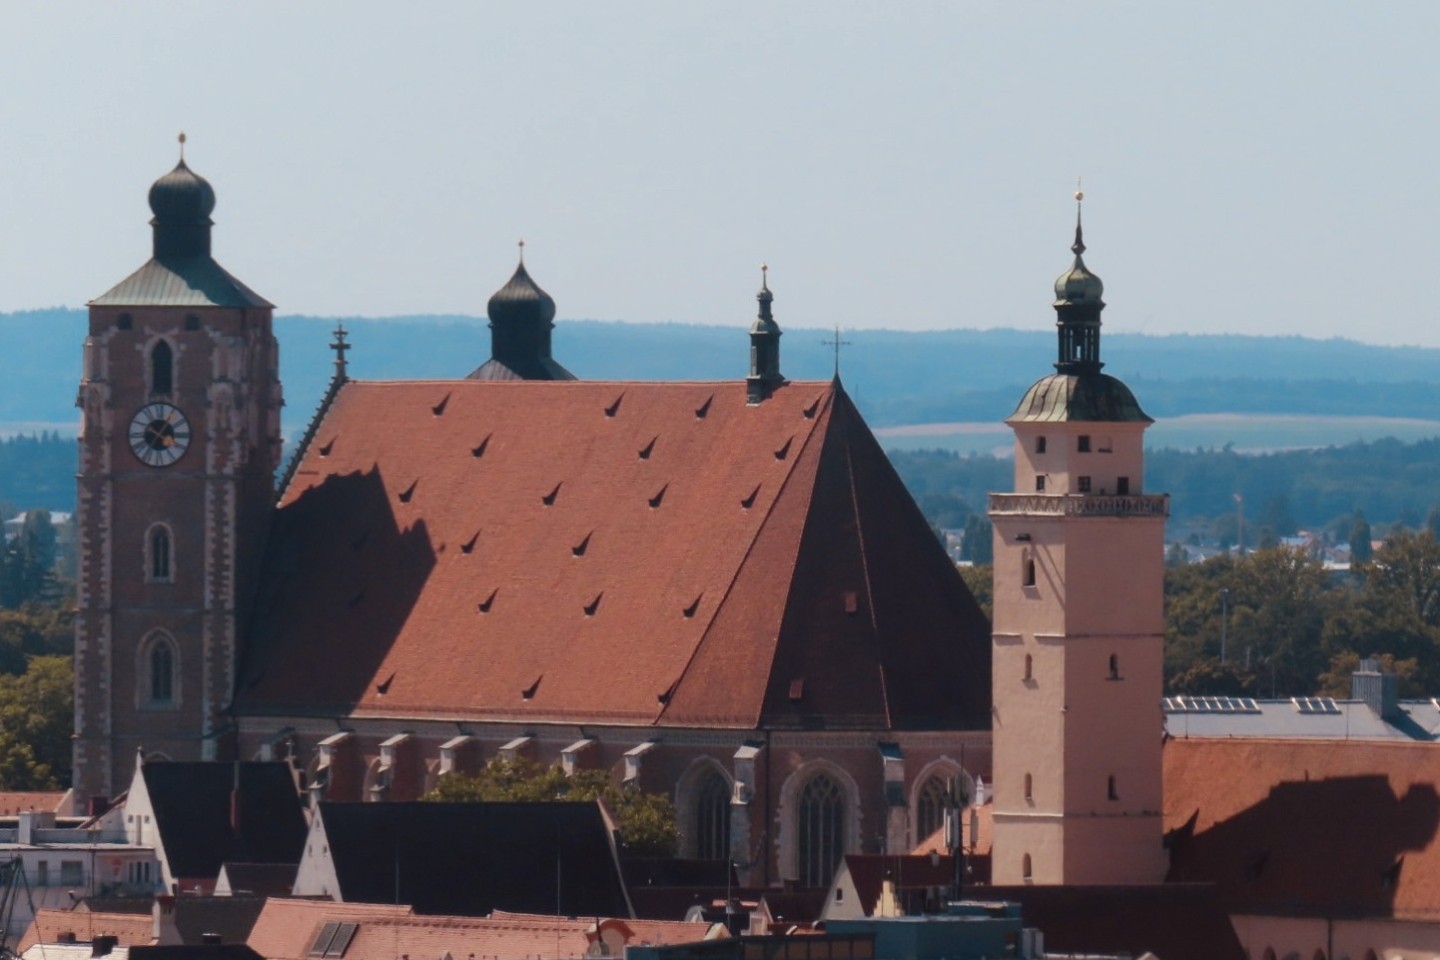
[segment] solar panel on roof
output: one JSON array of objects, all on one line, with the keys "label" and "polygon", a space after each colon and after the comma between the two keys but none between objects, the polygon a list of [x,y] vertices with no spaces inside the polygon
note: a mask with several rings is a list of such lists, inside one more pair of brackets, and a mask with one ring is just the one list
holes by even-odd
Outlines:
[{"label": "solar panel on roof", "polygon": [[1339,706],[1333,698],[1327,697],[1292,697],[1292,703],[1299,713],[1307,715],[1337,714],[1341,712]]},{"label": "solar panel on roof", "polygon": [[1220,713],[1224,714],[1245,713],[1259,713],[1260,709],[1254,698],[1221,696],[1179,696],[1162,698],[1163,709],[1168,713]]}]

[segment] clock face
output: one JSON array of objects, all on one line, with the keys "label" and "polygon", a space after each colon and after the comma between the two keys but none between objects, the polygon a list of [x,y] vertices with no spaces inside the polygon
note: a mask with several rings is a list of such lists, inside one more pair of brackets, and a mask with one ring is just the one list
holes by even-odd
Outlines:
[{"label": "clock face", "polygon": [[146,405],[135,414],[129,426],[128,438],[131,449],[138,458],[147,465],[158,467],[168,466],[179,460],[188,447],[191,437],[191,426],[181,410],[171,404],[158,402]]}]

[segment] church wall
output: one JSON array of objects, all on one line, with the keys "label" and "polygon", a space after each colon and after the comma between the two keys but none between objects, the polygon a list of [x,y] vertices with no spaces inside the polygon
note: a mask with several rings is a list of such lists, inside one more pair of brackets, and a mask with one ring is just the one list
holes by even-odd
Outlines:
[{"label": "church wall", "polygon": [[[473,772],[519,737],[533,737],[524,753],[545,766],[562,763],[562,750],[583,739],[594,740],[578,765],[609,770],[614,783],[624,780],[627,752],[653,738],[659,742],[639,760],[639,782],[643,789],[685,799],[684,786],[698,763],[712,763],[734,784],[737,779],[746,787],[732,804],[732,831],[737,822],[746,828],[744,841],[732,839],[732,852],[746,884],[775,885],[794,876],[794,796],[810,774],[824,770],[837,776],[851,793],[847,852],[905,852],[915,841],[908,830],[900,847],[887,843],[892,798],[886,792],[886,772],[878,743],[898,743],[904,758],[903,803],[898,805],[907,824],[921,777],[963,761],[966,774],[991,781],[990,732],[807,731],[770,733],[768,746],[763,731],[521,726],[351,719],[351,734],[337,738],[335,721],[240,718],[240,756],[247,759],[292,757],[310,781],[316,776],[322,741],[330,741],[330,781],[322,799],[356,802],[374,799],[369,790],[382,757],[381,744],[402,731],[413,735],[407,744],[409,776],[432,788],[438,776],[442,744],[453,740],[461,726],[473,737],[460,772]],[[735,756],[747,745],[760,747],[752,762]],[[414,787],[396,785],[394,799],[406,799]]]},{"label": "church wall", "polygon": [[1432,921],[1379,918],[1334,919],[1321,917],[1285,917],[1237,914],[1231,916],[1231,921],[1248,955],[1255,960],[1262,960],[1270,948],[1278,959],[1295,953],[1305,960],[1319,956],[1334,960],[1366,960],[1370,957],[1386,960],[1430,960],[1440,954],[1440,924]]}]

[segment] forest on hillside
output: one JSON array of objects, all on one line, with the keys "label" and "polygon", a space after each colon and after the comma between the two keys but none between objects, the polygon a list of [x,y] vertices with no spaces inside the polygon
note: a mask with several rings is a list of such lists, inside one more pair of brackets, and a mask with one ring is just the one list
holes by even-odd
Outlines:
[{"label": "forest on hillside", "polygon": [[[1320,449],[1244,455],[1231,448],[1147,451],[1145,490],[1172,495],[1171,536],[1194,529],[1234,544],[1237,524],[1236,494],[1244,500],[1246,543],[1256,544],[1264,531],[1283,538],[1303,529],[1347,532],[1359,512],[1379,527],[1418,527],[1440,502],[1440,438],[1407,443],[1389,438]],[[971,513],[985,513],[987,493],[1013,487],[1013,461],[987,455],[961,456],[948,451],[890,451],[891,461],[931,522],[943,529],[963,529]]]}]

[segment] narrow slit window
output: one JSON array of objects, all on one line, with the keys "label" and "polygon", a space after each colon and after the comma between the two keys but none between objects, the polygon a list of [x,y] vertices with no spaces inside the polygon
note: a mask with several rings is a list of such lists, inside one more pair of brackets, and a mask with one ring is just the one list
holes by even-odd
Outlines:
[{"label": "narrow slit window", "polygon": [[1047,447],[1047,441],[1045,436],[1037,436],[1035,443],[1035,452],[1038,454],[1045,454]]},{"label": "narrow slit window", "polygon": [[173,387],[173,352],[167,341],[161,340],[153,348],[151,354],[151,391],[155,394],[171,394]]},{"label": "narrow slit window", "polygon": [[1031,654],[1026,654],[1024,660],[1024,674],[1023,679],[1029,681],[1033,679],[1033,658]]},{"label": "narrow slit window", "polygon": [[1022,880],[1029,881],[1033,879],[1032,859],[1030,854],[1026,853],[1023,857],[1022,862]]},{"label": "narrow slit window", "polygon": [[1024,777],[1024,799],[1027,801],[1033,801],[1033,779],[1031,773],[1026,773]]},{"label": "narrow slit window", "polygon": [[1108,661],[1109,679],[1114,680],[1120,680],[1120,675],[1118,661],[1118,655],[1111,654]]},{"label": "narrow slit window", "polygon": [[168,642],[160,641],[154,645],[150,655],[150,685],[151,701],[157,703],[171,703],[174,698],[174,653]]},{"label": "narrow slit window", "polygon": [[1036,565],[1033,558],[1028,557],[1024,559],[1023,576],[1023,586],[1028,587],[1034,587],[1036,584]]},{"label": "narrow slit window", "polygon": [[168,529],[163,526],[157,526],[151,531],[150,546],[150,573],[152,581],[167,582],[172,579],[172,572],[171,539]]},{"label": "narrow slit window", "polygon": [[1107,777],[1107,795],[1109,800],[1114,801],[1119,799],[1117,789],[1116,778],[1113,774]]}]

